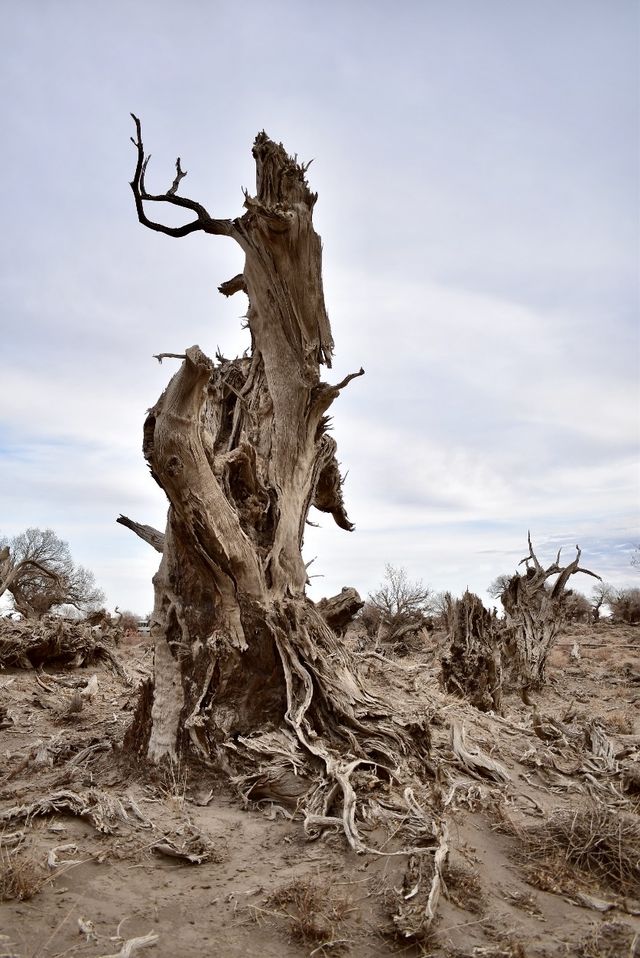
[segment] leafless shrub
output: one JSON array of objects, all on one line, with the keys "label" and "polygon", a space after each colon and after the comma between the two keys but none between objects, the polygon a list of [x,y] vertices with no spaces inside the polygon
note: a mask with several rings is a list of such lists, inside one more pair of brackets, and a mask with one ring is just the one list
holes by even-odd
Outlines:
[{"label": "leafless shrub", "polygon": [[570,811],[559,811],[537,825],[517,832],[526,849],[528,878],[544,890],[568,891],[567,884],[573,884],[576,878],[595,881],[621,895],[639,896],[640,892],[640,820],[634,815],[618,811],[612,811],[605,806],[596,804]]},{"label": "leafless shrub", "polygon": [[640,624],[640,588],[630,588],[616,591],[612,598],[609,599],[609,606],[611,610],[614,621],[632,625]]},{"label": "leafless shrub", "polygon": [[370,595],[369,603],[380,615],[379,623],[384,627],[386,640],[395,641],[410,631],[420,628],[425,622],[432,609],[432,590],[420,580],[413,581],[409,580],[406,570],[386,564],[384,581],[379,589]]},{"label": "leafless shrub", "polygon": [[591,620],[593,611],[592,605],[586,597],[581,593],[570,589],[565,595],[563,605],[563,613],[565,622],[574,623],[587,623]]},{"label": "leafless shrub", "polygon": [[432,601],[432,607],[437,626],[449,634],[453,625],[454,611],[454,600],[452,594],[448,591],[436,593]]},{"label": "leafless shrub", "polygon": [[13,900],[22,901],[29,900],[37,894],[47,879],[47,875],[44,868],[22,848],[10,851],[0,849],[0,901],[9,901]]},{"label": "leafless shrub", "polygon": [[382,613],[380,609],[371,602],[366,602],[358,617],[363,626],[370,637],[375,638],[382,618]]},{"label": "leafless shrub", "polygon": [[482,914],[486,907],[486,898],[484,894],[482,884],[476,871],[459,862],[454,862],[450,859],[446,862],[443,872],[444,885],[446,889],[446,897],[457,906],[473,914]]},{"label": "leafless shrub", "polygon": [[633,734],[635,729],[635,724],[633,714],[629,711],[617,710],[604,717],[604,724],[607,730],[624,734]]},{"label": "leafless shrub", "polygon": [[138,624],[143,618],[130,610],[125,610],[119,613],[119,625],[124,633],[137,633],[138,629]]},{"label": "leafless shrub", "polygon": [[346,899],[332,896],[330,888],[327,884],[317,882],[310,878],[306,878],[277,889],[267,898],[267,906],[278,909],[277,916],[287,918],[292,939],[307,944],[311,943],[336,941],[340,937],[338,927],[354,909],[352,904]]},{"label": "leafless shrub", "polygon": [[626,955],[632,956],[635,952],[633,945],[635,939],[634,930],[629,924],[617,921],[609,921],[594,926],[591,932],[579,944],[578,958],[619,958]]}]

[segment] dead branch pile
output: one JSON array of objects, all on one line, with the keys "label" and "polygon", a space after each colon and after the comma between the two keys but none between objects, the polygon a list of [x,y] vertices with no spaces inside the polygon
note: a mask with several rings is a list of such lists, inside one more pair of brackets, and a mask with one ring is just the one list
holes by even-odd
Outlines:
[{"label": "dead branch pile", "polygon": [[587,879],[592,879],[622,895],[640,898],[640,819],[635,815],[609,809],[597,802],[572,811],[566,810],[558,811],[544,821],[523,831],[521,835],[529,858],[544,862],[561,861],[570,872],[578,872]]},{"label": "dead branch pile", "polygon": [[83,792],[62,789],[46,794],[35,802],[11,807],[0,813],[0,826],[22,821],[27,822],[36,817],[45,816],[60,813],[72,815],[85,819],[98,831],[104,834],[112,834],[116,829],[119,822],[128,821],[129,817],[123,803],[118,799],[97,788],[91,788]]},{"label": "dead branch pile", "polygon": [[13,667],[29,669],[51,664],[58,666],[77,667],[93,664],[100,660],[106,661],[124,678],[124,673],[114,654],[112,646],[118,629],[109,622],[92,625],[87,621],[71,621],[52,615],[37,620],[33,619],[14,620],[0,617],[0,667]]}]

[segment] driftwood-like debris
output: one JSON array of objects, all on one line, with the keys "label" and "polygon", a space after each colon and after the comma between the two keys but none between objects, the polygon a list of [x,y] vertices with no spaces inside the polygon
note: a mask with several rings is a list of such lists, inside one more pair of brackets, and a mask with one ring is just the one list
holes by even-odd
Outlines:
[{"label": "driftwood-like debris", "polygon": [[455,720],[451,723],[451,748],[460,767],[474,778],[488,779],[498,783],[505,783],[511,781],[511,776],[503,765],[490,757],[476,746],[467,744],[464,725]]},{"label": "driftwood-like debris", "polygon": [[126,674],[112,647],[114,639],[119,635],[116,625],[111,623],[92,626],[87,620],[73,621],[51,615],[36,619],[24,619],[20,620],[0,618],[0,666],[9,666],[27,669],[34,669],[46,665],[79,667],[105,661],[125,680]]},{"label": "driftwood-like debris", "polygon": [[213,845],[200,834],[196,833],[190,835],[180,844],[173,840],[166,837],[151,845],[151,849],[154,853],[188,863],[197,865],[212,861],[220,861],[220,855]]},{"label": "driftwood-like debris", "polygon": [[150,932],[146,935],[137,937],[124,941],[122,946],[118,952],[99,956],[99,958],[129,958],[138,951],[154,946],[159,941],[159,935],[154,932]]},{"label": "driftwood-like debris", "polygon": [[83,793],[62,789],[45,795],[34,802],[11,807],[0,812],[0,825],[14,822],[29,821],[36,817],[61,813],[73,815],[85,819],[102,834],[112,834],[117,828],[119,823],[128,821],[128,815],[121,801],[96,788],[92,788]]},{"label": "driftwood-like debris", "polygon": [[339,635],[343,635],[349,625],[365,604],[356,589],[352,587],[344,587],[339,594],[330,598],[323,598],[318,602],[317,607],[320,613],[330,627]]}]

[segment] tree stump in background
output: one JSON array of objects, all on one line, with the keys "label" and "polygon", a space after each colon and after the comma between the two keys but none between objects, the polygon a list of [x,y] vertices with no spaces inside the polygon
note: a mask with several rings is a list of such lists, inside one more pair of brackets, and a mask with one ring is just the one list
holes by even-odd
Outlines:
[{"label": "tree stump in background", "polygon": [[442,661],[442,683],[446,691],[461,695],[481,711],[500,711],[502,696],[501,638],[497,621],[483,605],[478,596],[466,591],[462,598],[453,603],[449,636],[450,646]]}]

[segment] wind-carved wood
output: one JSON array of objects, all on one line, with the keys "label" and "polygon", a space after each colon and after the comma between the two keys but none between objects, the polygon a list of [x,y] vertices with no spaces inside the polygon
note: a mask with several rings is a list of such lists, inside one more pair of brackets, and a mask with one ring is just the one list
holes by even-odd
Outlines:
[{"label": "wind-carved wood", "polygon": [[[234,219],[214,219],[201,204],[177,195],[185,173],[178,159],[173,184],[165,194],[149,194],[145,185],[147,166],[139,121],[135,116],[137,164],[132,186],[139,220],[146,227],[178,238],[197,231],[231,237],[245,253],[244,271],[219,287],[223,295],[247,294],[251,350],[243,358],[210,360],[196,344],[175,355],[181,365],[145,420],[143,450],[152,474],[170,500],[165,535],[122,517],[120,521],[157,548],[162,544],[162,560],[154,579],[155,601],[150,630],[155,643],[155,680],[142,696],[127,744],[155,763],[193,753],[228,770],[247,800],[270,801],[304,809],[309,834],[340,822],[353,849],[365,849],[356,825],[356,796],[350,775],[362,766],[372,769],[416,748],[409,731],[385,718],[391,707],[367,693],[354,661],[305,592],[307,574],[301,553],[305,524],[311,506],[330,514],[342,529],[352,529],[345,507],[335,441],[328,433],[328,409],[340,392],[362,369],[334,385],[321,380],[320,369],[331,365],[334,344],[323,295],[320,239],[313,228],[312,215],[317,196],[308,187],[305,167],[262,132],[255,138],[256,194],[245,194],[244,215]],[[165,202],[196,215],[186,226],[167,227],[147,217],[146,205]]]},{"label": "wind-carved wood", "polygon": [[357,614],[364,606],[364,602],[355,588],[351,587],[344,587],[338,595],[328,598],[321,599],[318,603],[317,607],[324,619],[337,635],[343,635],[349,625],[354,619]]},{"label": "wind-carved wood", "polygon": [[481,711],[500,710],[502,697],[502,665],[501,648],[502,642],[497,621],[483,605],[478,596],[466,591],[462,598],[453,603],[450,618],[449,648],[442,660],[442,683],[447,692],[461,695]]},{"label": "wind-carved wood", "polygon": [[[576,558],[566,566],[560,566],[560,549],[554,562],[545,570],[534,553],[529,532],[528,536],[529,553],[518,565],[525,565],[525,571],[522,575],[517,573],[510,579],[501,597],[511,631],[510,648],[515,668],[525,688],[537,689],[545,682],[545,670],[548,654],[554,643],[562,624],[564,599],[571,593],[566,589],[569,578],[575,574],[582,573],[601,579],[596,573],[579,566],[581,551],[576,545]],[[552,586],[547,586],[547,579],[557,575],[557,579]]]}]

